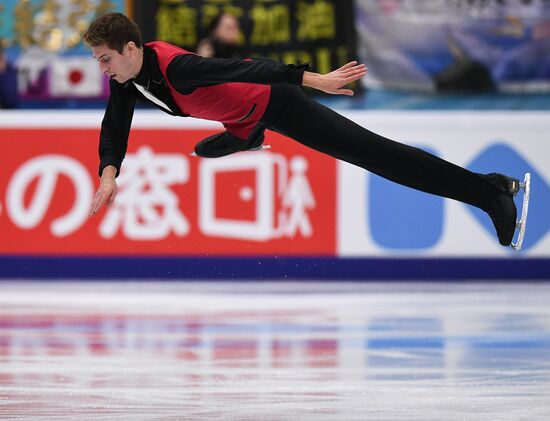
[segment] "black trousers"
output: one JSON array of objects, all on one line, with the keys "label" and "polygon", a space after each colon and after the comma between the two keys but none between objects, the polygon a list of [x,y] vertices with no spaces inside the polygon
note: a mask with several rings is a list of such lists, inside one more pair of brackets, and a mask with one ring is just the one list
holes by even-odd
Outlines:
[{"label": "black trousers", "polygon": [[370,131],[306,96],[299,87],[285,84],[273,85],[268,107],[260,123],[264,127],[287,136],[311,148],[363,168],[389,180],[414,189],[466,203],[487,211],[501,192],[498,186],[481,174],[475,173],[437,157],[420,149],[393,141]]}]

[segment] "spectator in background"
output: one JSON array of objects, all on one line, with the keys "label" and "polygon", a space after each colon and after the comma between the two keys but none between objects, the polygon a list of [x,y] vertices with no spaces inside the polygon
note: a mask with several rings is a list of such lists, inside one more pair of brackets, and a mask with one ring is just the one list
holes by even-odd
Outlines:
[{"label": "spectator in background", "polygon": [[244,51],[243,47],[239,45],[240,27],[239,20],[233,15],[226,13],[222,13],[213,19],[208,29],[208,37],[200,41],[197,47],[197,54],[204,57],[229,58],[244,58]]},{"label": "spectator in background", "polygon": [[434,77],[438,92],[486,92],[494,91],[495,88],[490,71],[484,64],[470,56],[465,48],[454,38],[452,34],[449,34],[447,40],[448,47],[454,59],[452,63],[445,68]]},{"label": "spectator in background", "polygon": [[8,60],[3,44],[2,40],[0,40],[0,109],[12,109],[18,107],[19,101],[17,90],[17,72],[15,68]]}]

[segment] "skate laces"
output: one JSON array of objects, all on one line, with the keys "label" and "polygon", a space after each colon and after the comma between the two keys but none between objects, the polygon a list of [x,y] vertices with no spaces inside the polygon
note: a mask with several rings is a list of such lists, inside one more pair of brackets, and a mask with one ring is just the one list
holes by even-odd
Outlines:
[{"label": "skate laces", "polygon": [[518,193],[519,189],[519,180],[497,173],[491,173],[485,175],[487,179],[500,189],[502,193],[507,195],[512,198]]}]

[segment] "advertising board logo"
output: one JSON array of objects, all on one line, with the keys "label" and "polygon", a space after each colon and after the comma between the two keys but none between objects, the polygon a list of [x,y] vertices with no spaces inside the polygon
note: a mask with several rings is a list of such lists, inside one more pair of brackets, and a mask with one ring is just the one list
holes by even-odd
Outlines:
[{"label": "advertising board logo", "polygon": [[[249,152],[214,160],[189,157],[180,151],[181,131],[166,131],[167,137],[156,138],[153,131],[137,131],[133,147],[127,153],[117,181],[118,191],[117,198],[92,218],[87,216],[97,183],[96,130],[56,130],[45,130],[43,136],[37,138],[35,129],[15,133],[25,142],[6,142],[7,152],[0,171],[0,230],[3,240],[0,245],[0,254],[41,255],[148,255],[165,256],[206,254],[215,255],[273,255],[334,254],[336,229],[334,218],[336,191],[336,165],[330,157],[310,153],[299,145],[281,145],[277,153]],[[204,138],[206,131],[192,131],[193,136]],[[51,155],[52,144],[64,153]],[[81,136],[86,142],[74,141],[75,136]],[[16,135],[10,132],[3,139]]]},{"label": "advertising board logo", "polygon": [[254,153],[250,152],[217,160],[202,160],[200,168],[199,202],[201,211],[199,224],[202,232],[211,236],[261,241],[284,237],[292,237],[298,233],[304,237],[312,237],[313,231],[308,212],[316,207],[316,202],[307,176],[308,162],[304,157],[297,155],[287,160],[283,155],[274,153]]},{"label": "advertising board logo", "polygon": [[[496,168],[496,171],[506,174],[513,175],[523,180],[523,175],[527,172],[531,172],[531,195],[529,209],[529,215],[527,227],[527,233],[523,245],[524,250],[531,247],[541,240],[550,230],[550,218],[548,218],[548,209],[550,209],[550,187],[543,175],[512,148],[502,143],[498,143],[491,146],[485,150],[469,165],[469,169],[475,172],[481,172],[488,168]],[[481,225],[490,232],[495,232],[491,222],[482,211],[472,207],[469,208]],[[515,203],[518,208],[518,218],[521,211],[521,193],[519,193]]]},{"label": "advertising board logo", "polygon": [[[435,246],[442,237],[445,223],[453,223],[444,219],[446,199],[409,189],[376,176],[370,176],[367,186],[367,196],[369,205],[367,217],[373,240],[379,245],[387,249],[427,249]],[[531,172],[531,198],[527,231],[529,231],[522,248],[528,249],[538,243],[550,231],[550,220],[547,216],[550,205],[550,187],[544,176],[531,164],[514,149],[502,143],[496,143],[483,150],[467,167],[472,171],[481,173],[498,172],[514,176],[522,179],[526,172]],[[486,213],[474,207],[465,205],[479,223],[491,236],[495,235],[494,227]],[[521,192],[516,199],[516,205],[520,214],[522,197]],[[381,221],[391,221],[391,223],[381,223]]]},{"label": "advertising board logo", "polygon": [[[369,224],[373,238],[380,246],[391,249],[424,249],[434,246],[439,240],[443,232],[444,198],[410,189],[376,176],[371,176],[369,180],[368,189],[370,207],[369,216]],[[423,149],[433,154],[436,153],[427,147]],[[379,223],[382,221],[391,221],[391,223]]]}]

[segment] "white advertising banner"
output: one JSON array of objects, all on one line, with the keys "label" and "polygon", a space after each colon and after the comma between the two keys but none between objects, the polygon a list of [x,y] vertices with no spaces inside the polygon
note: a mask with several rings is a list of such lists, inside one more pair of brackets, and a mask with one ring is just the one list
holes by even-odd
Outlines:
[{"label": "white advertising banner", "polygon": [[[415,191],[392,183],[352,165],[340,161],[338,169],[338,236],[337,253],[343,257],[477,257],[550,257],[550,117],[548,113],[498,112],[471,112],[389,112],[348,113],[349,117],[365,127],[389,138],[425,149],[444,159],[479,173],[501,172],[522,179],[526,172],[532,173],[531,200],[526,235],[522,251],[518,253],[499,245],[490,219],[484,212],[459,202]],[[521,213],[522,192],[516,197],[517,213]]]}]

